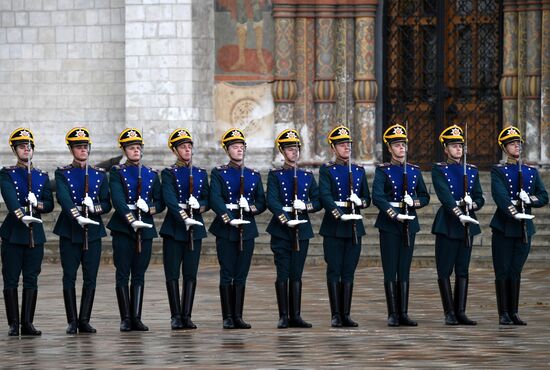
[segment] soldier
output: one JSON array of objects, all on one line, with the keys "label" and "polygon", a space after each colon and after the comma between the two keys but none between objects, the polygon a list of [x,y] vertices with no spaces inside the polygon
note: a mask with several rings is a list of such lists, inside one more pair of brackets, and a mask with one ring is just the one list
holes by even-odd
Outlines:
[{"label": "soldier", "polygon": [[[54,207],[53,198],[48,174],[32,166],[32,159],[34,152],[34,135],[28,128],[19,128],[12,132],[9,138],[9,143],[17,159],[16,165],[2,168],[0,175],[1,191],[8,213],[0,229],[2,266],[2,272],[4,284],[4,297],[9,328],[8,336],[19,336],[19,323],[21,322],[21,335],[41,335],[41,332],[34,327],[33,322],[37,298],[37,282],[44,253],[44,244],[46,240],[41,218],[41,215],[52,211]],[[23,273],[23,287],[21,320],[19,322],[18,290],[19,276]]]},{"label": "soldier", "polygon": [[[118,139],[119,145],[127,159],[124,164],[113,166],[110,171],[109,181],[112,203],[115,211],[107,226],[111,231],[113,247],[113,258],[116,269],[116,293],[121,318],[120,331],[147,331],[148,327],[143,324],[141,320],[144,286],[144,276],[151,258],[152,240],[157,234],[152,215],[163,211],[165,206],[162,200],[162,192],[159,177],[156,170],[142,165],[142,156],[144,143],[141,132],[134,128],[128,128],[122,131]],[[131,274],[131,288],[129,293],[128,284]]]},{"label": "soldier", "polygon": [[282,167],[271,170],[268,176],[267,193],[267,205],[273,216],[266,230],[271,236],[271,246],[277,271],[277,278],[275,285],[279,314],[278,328],[298,327],[309,328],[313,326],[301,318],[301,300],[302,284],[301,280],[310,239],[314,236],[308,213],[320,210],[319,190],[312,172],[296,168],[301,146],[300,139],[296,130],[288,129],[281,132],[276,139],[276,144],[285,161]]},{"label": "soldier", "polygon": [[209,205],[217,215],[209,229],[216,237],[216,243],[218,259],[220,266],[220,295],[224,329],[248,329],[252,327],[242,319],[246,281],[254,248],[254,239],[259,235],[254,217],[266,210],[266,201],[260,173],[244,166],[244,162],[246,146],[245,138],[241,130],[233,128],[224,133],[221,143],[229,158],[229,164],[214,168],[211,173],[211,183]]},{"label": "soldier", "polygon": [[319,190],[321,203],[325,211],[320,230],[323,240],[324,257],[327,264],[326,274],[331,313],[331,327],[358,327],[357,323],[350,318],[354,276],[361,252],[361,238],[365,233],[362,217],[359,213],[359,209],[368,208],[371,200],[364,167],[351,163],[351,150],[352,140],[349,129],[344,126],[338,126],[331,131],[328,136],[328,140],[336,159],[325,164],[319,169]]},{"label": "soldier", "polygon": [[[444,311],[446,325],[476,325],[475,321],[469,319],[465,313],[469,280],[468,273],[473,241],[473,236],[482,233],[474,213],[484,205],[484,200],[477,169],[474,165],[461,163],[464,154],[465,138],[461,127],[454,125],[444,129],[439,138],[448,159],[444,162],[434,164],[432,168],[432,180],[435,191],[442,204],[437,213],[432,228],[432,233],[436,235],[435,253],[439,287]],[[455,273],[455,282],[454,301],[452,295],[450,279],[453,269]],[[465,180],[467,185],[464,190]]]},{"label": "soldier", "polygon": [[374,226],[379,229],[381,259],[384,273],[384,283],[388,314],[387,326],[414,326],[418,324],[408,316],[409,276],[413,253],[416,234],[420,229],[415,210],[427,205],[430,198],[419,167],[406,162],[407,148],[407,135],[406,128],[398,124],[389,127],[383,134],[383,139],[391,156],[391,162],[378,165],[376,169],[373,184],[373,203],[380,210]]},{"label": "soldier", "polygon": [[[95,294],[96,280],[100,262],[101,252],[101,238],[107,235],[101,218],[102,214],[108,213],[111,209],[108,181],[106,175],[105,170],[89,165],[89,157],[92,143],[88,129],[81,127],[72,128],[66,135],[65,141],[73,157],[72,163],[67,166],[58,168],[55,173],[56,187],[56,198],[62,209],[55,226],[53,232],[60,237],[59,245],[61,261],[63,272],[63,294],[68,326],[66,330],[66,334],[74,334],[78,331],[82,333],[95,333],[96,329],[89,324]],[[79,316],[77,313],[75,283],[78,269],[82,263],[83,283]]]},{"label": "soldier", "polygon": [[498,142],[507,158],[506,163],[495,165],[491,171],[491,185],[492,197],[498,207],[490,223],[492,231],[492,255],[495,274],[495,282],[497,303],[500,325],[527,325],[518,315],[521,272],[530,250],[532,236],[536,232],[532,221],[531,208],[539,208],[549,203],[548,194],[536,168],[521,163],[521,148],[523,139],[518,128],[510,126],[501,131],[498,137]]},{"label": "soldier", "polygon": [[[163,199],[168,209],[165,219],[160,231],[163,241],[163,257],[167,291],[171,313],[171,330],[184,329],[195,329],[196,325],[192,322],[191,317],[196,285],[196,280],[201,250],[202,239],[207,236],[203,222],[202,213],[208,210],[208,178],[206,170],[193,165],[192,161],[193,149],[193,139],[188,129],[178,128],[169,135],[168,145],[176,157],[176,164],[162,171],[162,187]],[[182,299],[180,304],[179,282],[180,268],[183,276]]]}]

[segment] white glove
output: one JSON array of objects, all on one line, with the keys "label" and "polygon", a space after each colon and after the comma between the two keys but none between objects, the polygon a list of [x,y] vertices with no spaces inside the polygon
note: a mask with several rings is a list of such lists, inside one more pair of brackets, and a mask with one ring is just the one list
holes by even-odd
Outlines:
[{"label": "white glove", "polygon": [[89,209],[88,210],[92,211],[94,210],[94,206],[92,198],[88,196],[86,196],[85,198],[84,196],[83,202],[82,202],[84,206],[85,206]]},{"label": "white glove", "polygon": [[191,195],[188,200],[188,204],[191,209],[199,209],[200,207],[200,205],[197,199],[192,195]]},{"label": "white glove", "polygon": [[238,219],[234,219],[230,221],[230,225],[236,227],[240,226],[241,225],[249,224],[250,222],[250,221]]},{"label": "white glove", "polygon": [[146,228],[152,228],[153,226],[153,225],[146,223],[145,223],[142,221],[136,220],[131,223],[131,225],[135,232],[137,229]]},{"label": "white glove", "polygon": [[535,218],[535,216],[530,214],[520,213],[518,213],[513,216],[516,220],[531,220]]},{"label": "white glove", "polygon": [[414,202],[412,198],[409,194],[408,194],[404,196],[403,200],[407,205],[408,207],[412,207],[414,204]]},{"label": "white glove", "polygon": [[78,223],[81,227],[83,227],[87,225],[99,225],[99,223],[95,221],[88,218],[82,216],[78,216],[76,219]]},{"label": "white glove", "polygon": [[250,212],[250,209],[249,204],[246,198],[244,196],[240,198],[239,203],[239,207],[244,209],[246,212]]},{"label": "white glove", "polygon": [[306,203],[299,199],[295,199],[293,203],[293,208],[300,211],[306,210]]},{"label": "white glove", "polygon": [[21,218],[22,222],[27,226],[31,223],[38,223],[42,224],[43,222],[41,219],[34,217],[26,215]]},{"label": "white glove", "polygon": [[528,194],[522,189],[519,194],[520,199],[526,204],[531,204],[531,200]]},{"label": "white glove", "polygon": [[363,218],[362,215],[358,214],[344,214],[340,217],[343,221],[356,220],[360,220]]},{"label": "white glove", "polygon": [[136,203],[136,207],[138,207],[141,211],[146,213],[149,212],[149,207],[143,198],[139,198]]},{"label": "white glove", "polygon": [[397,214],[396,219],[401,222],[407,221],[411,221],[415,219],[415,216],[408,215],[402,214]]},{"label": "white glove", "polygon": [[186,230],[190,230],[188,229],[192,226],[203,226],[203,223],[200,222],[196,220],[190,218],[186,218],[184,221],[186,228]]},{"label": "white glove", "polygon": [[459,218],[460,222],[464,225],[467,223],[471,223],[474,224],[479,225],[479,222],[473,218],[469,216],[464,215],[460,215]]},{"label": "white glove", "polygon": [[470,210],[474,209],[473,208],[473,202],[472,198],[468,195],[466,195],[463,199],[463,200],[465,204],[468,208]]},{"label": "white glove", "polygon": [[30,204],[34,207],[36,207],[38,202],[37,203],[37,199],[34,193],[33,192],[29,192],[28,194],[28,198],[27,198]]},{"label": "white glove", "polygon": [[355,193],[351,193],[349,200],[355,204],[356,206],[360,206],[362,205],[362,201]]},{"label": "white glove", "polygon": [[293,228],[300,224],[306,223],[309,221],[305,220],[291,220],[287,222],[287,226]]}]

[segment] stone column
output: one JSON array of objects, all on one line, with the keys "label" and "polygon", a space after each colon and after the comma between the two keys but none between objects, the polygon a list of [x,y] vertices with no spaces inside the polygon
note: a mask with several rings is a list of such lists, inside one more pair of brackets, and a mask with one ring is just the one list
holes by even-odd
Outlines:
[{"label": "stone column", "polygon": [[317,133],[316,148],[315,153],[318,159],[325,161],[331,156],[330,149],[326,142],[326,136],[334,125],[335,120],[334,105],[336,95],[335,86],[335,29],[334,6],[325,6],[317,15],[315,22],[316,41],[315,46],[315,79],[314,96],[316,112],[316,123],[315,125]]},{"label": "stone column", "polygon": [[541,93],[541,131],[541,143],[544,143],[541,147],[541,153],[540,164],[547,168],[550,167],[550,0],[544,0],[542,7],[542,33],[541,46],[542,50],[541,55],[541,84],[542,88]]},{"label": "stone column", "polygon": [[541,152],[540,142],[541,134],[541,74],[541,23],[542,19],[541,15],[541,4],[534,2],[526,2],[526,10],[523,16],[525,19],[525,35],[524,40],[525,60],[524,75],[522,83],[524,102],[523,101],[524,108],[523,112],[525,119],[525,124],[524,131],[526,135],[525,158],[530,161],[536,162],[540,162]]},{"label": "stone column", "polygon": [[503,35],[503,73],[499,87],[503,102],[503,127],[511,125],[517,126],[518,122],[517,116],[518,110],[517,102],[518,90],[518,72],[517,68],[518,44],[517,36],[518,14],[516,11],[516,0],[504,0]]},{"label": "stone column", "polygon": [[[274,55],[275,59],[274,68],[274,83],[272,89],[275,105],[274,120],[275,138],[283,129],[295,127],[294,112],[294,105],[297,95],[295,62],[294,64],[295,52],[295,15],[293,6],[274,8],[273,13],[275,25],[275,48]],[[278,164],[279,152],[274,147],[273,158],[274,165]]]},{"label": "stone column", "polygon": [[356,160],[364,164],[374,165],[375,159],[375,147],[376,111],[377,84],[375,76],[375,28],[376,6],[366,6],[359,12],[358,10],[355,22],[355,80],[353,88],[353,95],[355,102],[355,124],[354,131],[356,140],[354,155]]}]

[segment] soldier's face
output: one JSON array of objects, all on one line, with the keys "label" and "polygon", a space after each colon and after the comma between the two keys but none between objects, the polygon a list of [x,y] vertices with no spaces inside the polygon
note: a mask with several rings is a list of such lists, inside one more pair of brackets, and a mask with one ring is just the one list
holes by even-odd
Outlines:
[{"label": "soldier's face", "polygon": [[510,142],[509,143],[505,145],[506,152],[509,154],[507,155],[517,158],[519,157],[520,149],[520,141],[518,140]]},{"label": "soldier's face", "polygon": [[445,146],[445,152],[451,159],[456,160],[460,160],[463,154],[463,145],[460,143],[451,143]]},{"label": "soldier's face", "polygon": [[342,142],[344,143],[339,143],[334,145],[334,149],[336,156],[340,158],[345,160],[349,159],[351,152],[351,146],[349,142]]},{"label": "soldier's face", "polygon": [[293,163],[297,161],[299,153],[299,148],[295,146],[290,146],[292,147],[287,147],[283,149],[283,153],[285,158],[288,162]]},{"label": "soldier's face", "polygon": [[80,145],[76,145],[71,147],[71,150],[74,158],[78,161],[86,161],[88,157],[89,153],[88,152],[88,145],[86,144],[82,144]]},{"label": "soldier's face", "polygon": [[192,143],[185,143],[178,145],[176,148],[177,155],[184,161],[188,162],[191,160],[193,147]]},{"label": "soldier's face", "polygon": [[128,160],[135,162],[139,161],[141,156],[141,152],[142,148],[140,144],[131,144],[133,145],[129,145],[124,148],[125,155],[127,156]]},{"label": "soldier's face", "polygon": [[16,154],[19,160],[26,161],[32,157],[33,151],[33,150],[32,146],[26,143],[22,144],[20,144],[15,147]]},{"label": "soldier's face", "polygon": [[399,161],[403,159],[404,159],[406,152],[407,145],[405,142],[402,141],[398,142],[390,143],[389,150],[392,157],[393,158]]},{"label": "soldier's face", "polygon": [[245,145],[241,143],[237,143],[230,145],[227,150],[229,156],[232,160],[237,161],[242,161],[244,155]]}]

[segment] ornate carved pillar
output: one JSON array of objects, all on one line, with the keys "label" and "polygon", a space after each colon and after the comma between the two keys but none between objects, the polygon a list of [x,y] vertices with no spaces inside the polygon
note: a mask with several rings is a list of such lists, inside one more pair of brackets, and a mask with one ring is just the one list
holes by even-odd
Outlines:
[{"label": "ornate carved pillar", "polygon": [[[542,32],[541,23],[542,19],[541,15],[541,3],[531,1],[523,3],[525,10],[522,16],[520,11],[520,19],[525,18],[525,32],[522,27],[519,32],[524,32],[524,37],[521,37],[524,53],[524,57],[520,61],[521,70],[524,71],[522,82],[523,95],[524,99],[522,112],[525,118],[525,122],[524,131],[526,135],[525,159],[535,162],[540,162],[541,152],[540,140],[541,136],[541,102],[540,98],[541,88],[541,60]],[[522,51],[519,55],[523,56]]]},{"label": "ornate carved pillar", "polygon": [[326,135],[334,125],[335,119],[335,109],[334,104],[336,100],[335,79],[335,21],[334,6],[327,6],[320,9],[316,16],[315,23],[316,40],[315,45],[315,82],[314,93],[316,120],[317,137],[315,150],[316,160],[325,161],[331,157],[330,149],[326,142]]},{"label": "ornate carved pillar", "polygon": [[[294,59],[295,55],[295,9],[293,5],[275,8],[273,13],[275,25],[274,80],[272,90],[275,106],[274,118],[275,122],[274,126],[275,130],[274,136],[278,135],[278,133],[287,128],[295,127],[294,110],[294,103],[297,97],[296,74]],[[273,160],[275,164],[278,156],[278,150],[274,147]]]},{"label": "ornate carved pillar", "polygon": [[353,88],[353,94],[355,102],[355,124],[354,131],[356,139],[355,152],[354,154],[357,161],[366,164],[374,165],[375,157],[375,141],[376,119],[375,108],[377,93],[377,84],[375,76],[375,28],[376,6],[365,6],[361,11],[356,13],[355,26],[355,80]]},{"label": "ornate carved pillar", "polygon": [[550,167],[550,0],[544,0],[542,6],[542,23],[541,52],[541,108],[541,153],[540,164],[546,167]]},{"label": "ornate carved pillar", "polygon": [[518,121],[517,117],[518,109],[517,101],[518,91],[518,72],[517,68],[518,44],[517,36],[518,16],[516,9],[516,0],[504,0],[503,35],[503,73],[499,87],[503,102],[503,127],[511,125],[518,126]]}]

